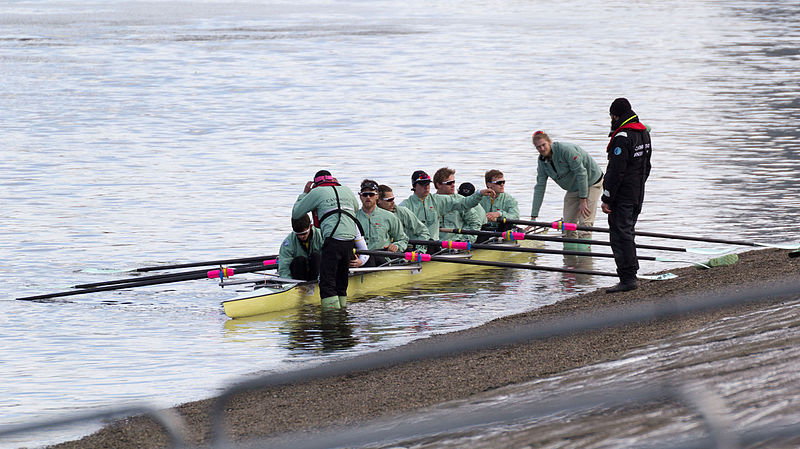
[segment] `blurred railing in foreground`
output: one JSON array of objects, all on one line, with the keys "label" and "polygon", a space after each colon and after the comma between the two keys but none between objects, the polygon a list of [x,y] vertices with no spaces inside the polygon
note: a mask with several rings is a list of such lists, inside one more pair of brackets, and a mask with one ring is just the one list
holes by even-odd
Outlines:
[{"label": "blurred railing in foreground", "polygon": [[[628,324],[664,319],[741,304],[800,298],[800,280],[774,286],[716,295],[669,299],[653,303],[599,310],[547,324],[538,323],[534,326],[519,326],[501,334],[449,339],[411,348],[404,347],[290,372],[270,375],[232,385],[213,401],[210,412],[212,448],[242,448],[246,447],[302,449],[373,446],[390,442],[404,441],[487,424],[508,422],[560,412],[600,406],[606,407],[671,399],[693,408],[703,419],[709,431],[707,436],[689,441],[675,439],[651,448],[709,448],[732,449],[776,439],[800,436],[800,424],[742,429],[735,428],[721,398],[691,383],[651,385],[599,390],[591,394],[576,395],[556,401],[499,405],[468,414],[436,413],[410,423],[397,423],[379,420],[354,427],[342,427],[311,434],[299,433],[242,443],[229,440],[224,429],[224,413],[226,404],[233,396],[249,391],[369,370],[410,362],[449,356],[460,353],[524,343],[534,340],[567,335]],[[163,427],[173,448],[188,448],[185,424],[175,412],[144,407],[130,408],[114,409],[17,426],[0,427],[0,444],[8,436],[81,422],[124,417],[140,414],[152,417]]]}]

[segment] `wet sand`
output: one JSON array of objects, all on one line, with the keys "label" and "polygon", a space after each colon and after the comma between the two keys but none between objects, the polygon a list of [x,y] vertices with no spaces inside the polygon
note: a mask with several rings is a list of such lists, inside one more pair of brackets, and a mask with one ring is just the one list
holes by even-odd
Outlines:
[{"label": "wet sand", "polygon": [[[767,307],[768,302],[732,306],[723,309],[575,334],[569,336],[535,340],[522,344],[397,365],[353,374],[249,392],[233,397],[226,406],[227,435],[236,442],[290,431],[315,429],[328,425],[349,425],[469,396],[511,384],[529,381],[586,365],[615,359],[633,349],[656,341],[664,337],[692,330],[721,318]],[[630,292],[607,294],[600,290],[568,298],[560,302],[528,312],[495,320],[478,327],[414,342],[396,351],[425,347],[433,342],[500,333],[524,325],[548,324],[560,319],[579,316],[600,309],[654,303],[662,299],[726,292],[800,279],[800,258],[788,258],[787,251],[767,249],[742,253],[736,265],[705,270],[690,267],[668,270],[680,277],[667,281],[641,281],[639,289]],[[160,427],[148,418],[135,417],[116,422],[80,440],[58,444],[57,448],[149,448],[170,447],[168,439]],[[187,440],[192,445],[207,445],[210,435],[208,412],[213,399],[182,404],[174,409],[189,425]]]}]

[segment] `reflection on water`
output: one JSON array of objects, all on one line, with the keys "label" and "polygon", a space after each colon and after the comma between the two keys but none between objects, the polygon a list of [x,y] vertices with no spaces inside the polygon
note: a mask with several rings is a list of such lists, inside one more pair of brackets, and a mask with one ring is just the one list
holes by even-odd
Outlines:
[{"label": "reflection on water", "polygon": [[[485,320],[505,314],[510,309],[524,310],[530,306],[519,303],[526,297],[519,291],[526,274],[510,270],[481,267],[480,270],[460,272],[432,282],[397,287],[394,292],[379,296],[350,299],[345,311],[322,312],[317,304],[304,304],[296,309],[224,321],[225,337],[230,341],[259,345],[259,340],[268,333],[282,336],[280,346],[288,350],[292,358],[311,359],[323,353],[359,348],[363,350],[376,349],[387,342],[397,340],[406,341],[446,330],[453,330],[465,327],[464,323],[480,314],[486,316]],[[586,289],[581,280],[566,278],[563,284],[579,289]],[[536,299],[543,304],[554,299],[543,294]],[[440,310],[459,309],[444,316]],[[563,288],[553,284],[554,291]]]},{"label": "reflection on water", "polygon": [[287,323],[288,327],[283,332],[287,333],[288,341],[286,347],[290,350],[301,349],[305,351],[313,351],[318,350],[329,351],[353,348],[359,342],[354,336],[354,325],[349,319],[347,310],[327,310],[323,311],[316,307],[305,307],[297,318]]}]

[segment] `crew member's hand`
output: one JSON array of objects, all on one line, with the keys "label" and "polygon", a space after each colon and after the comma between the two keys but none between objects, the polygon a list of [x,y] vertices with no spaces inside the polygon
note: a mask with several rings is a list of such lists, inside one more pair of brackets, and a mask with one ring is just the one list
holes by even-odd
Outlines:
[{"label": "crew member's hand", "polygon": [[607,203],[603,202],[601,206],[602,211],[607,214],[608,214],[611,212],[611,208],[610,207]]},{"label": "crew member's hand", "polygon": [[487,212],[486,215],[487,220],[491,222],[496,222],[497,220],[501,215],[501,213],[499,212]]},{"label": "crew member's hand", "polygon": [[398,247],[394,244],[392,243],[387,246],[383,248],[386,250],[392,252],[396,252],[398,251]]},{"label": "crew member's hand", "polygon": [[579,201],[579,212],[583,217],[587,217],[590,216],[591,212],[588,205],[588,200],[585,198],[580,198]]},{"label": "crew member's hand", "polygon": [[480,194],[484,196],[488,196],[492,198],[496,198],[497,197],[497,193],[494,190],[490,189],[486,188],[488,189],[482,189],[480,192]]},{"label": "crew member's hand", "polygon": [[350,267],[355,268],[361,267],[363,264],[363,263],[360,258],[356,258],[350,261]]},{"label": "crew member's hand", "polygon": [[309,193],[311,190],[314,183],[313,181],[308,181],[305,186],[304,189],[304,193]]}]

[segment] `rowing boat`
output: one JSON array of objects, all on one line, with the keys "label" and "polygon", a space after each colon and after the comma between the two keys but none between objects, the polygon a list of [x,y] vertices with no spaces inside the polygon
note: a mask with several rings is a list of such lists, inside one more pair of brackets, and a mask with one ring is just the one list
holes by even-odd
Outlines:
[{"label": "rowing boat", "polygon": [[[429,261],[424,263],[414,262],[370,268],[352,268],[348,288],[348,301],[379,294],[384,295],[401,291],[411,285],[415,285],[428,281],[445,279],[461,273],[478,269],[489,269],[493,267],[454,264],[445,262]],[[267,280],[262,287],[239,295],[222,303],[225,314],[231,318],[241,318],[282,311],[299,307],[305,303],[320,304],[317,282],[308,282],[283,284]],[[456,252],[442,255],[449,258],[473,258],[492,261],[504,260],[513,261],[526,261],[537,256],[535,254],[509,251],[497,251],[482,249],[469,252]],[[518,242],[500,243],[496,245],[529,247],[542,246],[541,242],[524,240]]]}]

